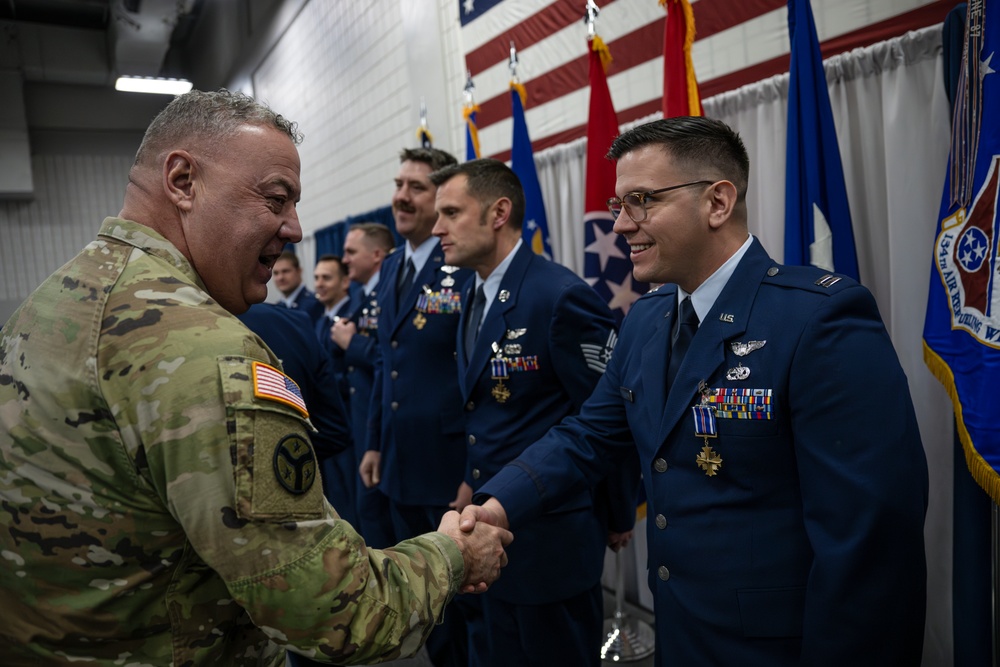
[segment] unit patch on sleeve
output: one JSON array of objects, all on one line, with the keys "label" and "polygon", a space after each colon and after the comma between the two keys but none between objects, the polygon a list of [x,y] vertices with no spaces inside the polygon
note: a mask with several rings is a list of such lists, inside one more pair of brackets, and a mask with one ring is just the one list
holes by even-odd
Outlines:
[{"label": "unit patch on sleeve", "polygon": [[273,463],[274,473],[280,485],[292,494],[299,495],[306,493],[313,485],[317,476],[317,463],[310,443],[298,434],[289,434],[281,439],[275,448]]}]

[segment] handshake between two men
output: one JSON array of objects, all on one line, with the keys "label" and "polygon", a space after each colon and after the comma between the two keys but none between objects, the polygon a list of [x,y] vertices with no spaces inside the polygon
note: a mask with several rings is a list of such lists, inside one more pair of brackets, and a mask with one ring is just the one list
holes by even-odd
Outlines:
[{"label": "handshake between two men", "polygon": [[468,505],[460,514],[453,510],[443,516],[438,530],[454,540],[462,554],[462,559],[465,564],[465,577],[462,581],[461,593],[485,593],[492,583],[500,578],[500,570],[507,566],[507,552],[503,549],[514,541],[514,536],[507,528],[507,516],[499,502],[491,498],[484,506]]},{"label": "handshake between two men", "polygon": [[504,548],[513,541],[513,534],[508,530],[506,514],[499,502],[490,498],[483,506],[467,505],[460,515],[457,511],[449,511],[443,517],[438,530],[452,538],[458,546],[462,554],[465,568],[465,574],[460,592],[465,593],[483,593],[499,578],[501,569],[507,565],[508,559]]}]

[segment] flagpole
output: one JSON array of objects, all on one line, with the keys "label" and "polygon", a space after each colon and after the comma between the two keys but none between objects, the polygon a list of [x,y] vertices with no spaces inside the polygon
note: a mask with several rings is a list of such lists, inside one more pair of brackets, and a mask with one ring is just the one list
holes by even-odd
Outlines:
[{"label": "flagpole", "polygon": [[[626,546],[615,552],[615,603],[613,615],[604,619],[604,628],[605,638],[600,650],[601,661],[620,662],[629,662],[644,659],[655,651],[655,634],[651,626],[640,619],[630,617],[624,610],[625,585],[623,555],[628,547]],[[588,0],[585,10],[585,21],[587,28],[589,45],[598,39],[596,31],[596,21],[600,10],[594,0]],[[588,136],[588,142],[594,141],[596,137]]]},{"label": "flagpole", "polygon": [[992,539],[991,546],[992,602],[991,606],[992,616],[992,667],[1000,667],[1000,607],[1000,569],[1000,507],[993,501],[992,506]]}]

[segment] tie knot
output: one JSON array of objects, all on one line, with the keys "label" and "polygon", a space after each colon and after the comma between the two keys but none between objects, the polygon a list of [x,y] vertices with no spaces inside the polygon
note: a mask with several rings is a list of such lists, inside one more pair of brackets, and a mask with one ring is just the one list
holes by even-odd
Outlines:
[{"label": "tie knot", "polygon": [[693,304],[692,300],[689,295],[680,303],[679,312],[679,322],[684,325],[697,327],[700,322]]}]

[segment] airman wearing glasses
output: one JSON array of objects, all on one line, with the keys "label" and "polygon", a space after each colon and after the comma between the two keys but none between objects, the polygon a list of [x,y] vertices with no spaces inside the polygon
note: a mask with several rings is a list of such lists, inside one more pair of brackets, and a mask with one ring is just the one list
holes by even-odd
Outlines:
[{"label": "airman wearing glasses", "polygon": [[576,417],[562,421],[483,486],[463,513],[463,529],[483,520],[516,529],[584,484],[591,484],[638,449],[648,503],[648,571],[654,597],[658,665],[918,665],[921,659],[926,591],[923,523],[927,499],[927,468],[906,380],[870,291],[849,278],[817,268],[779,265],[748,231],[746,199],[750,160],[739,135],[722,122],[699,117],[656,120],[617,137],[607,156],[617,161],[616,196],[609,200],[616,231],[629,241],[636,280],[663,284],[633,304],[604,377]]}]

